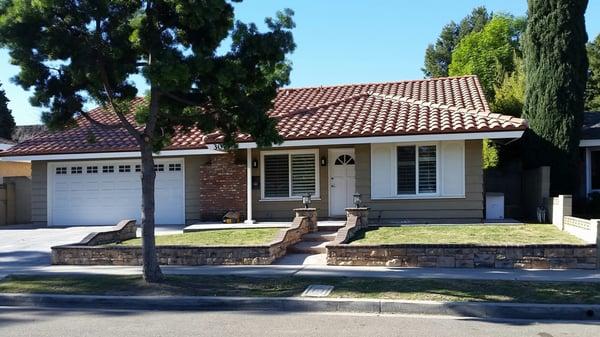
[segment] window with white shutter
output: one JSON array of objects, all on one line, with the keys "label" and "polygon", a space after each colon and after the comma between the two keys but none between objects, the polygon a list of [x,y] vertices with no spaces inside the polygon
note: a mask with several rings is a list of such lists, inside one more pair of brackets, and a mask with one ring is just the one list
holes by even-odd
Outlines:
[{"label": "window with white shutter", "polygon": [[432,145],[416,146],[412,145],[410,146],[398,146],[396,151],[397,167],[397,194],[402,195],[437,194],[437,145]]},{"label": "window with white shutter", "polygon": [[264,199],[289,198],[298,198],[305,194],[309,193],[313,196],[318,196],[318,175],[317,170],[318,160],[317,162],[318,154],[317,150],[300,150],[287,152],[281,151],[263,152],[262,155],[262,196]]}]

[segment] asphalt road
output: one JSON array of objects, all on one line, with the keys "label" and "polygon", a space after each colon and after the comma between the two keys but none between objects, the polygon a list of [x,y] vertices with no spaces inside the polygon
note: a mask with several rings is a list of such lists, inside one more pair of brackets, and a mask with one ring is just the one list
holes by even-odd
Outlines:
[{"label": "asphalt road", "polygon": [[596,323],[509,321],[488,321],[426,316],[387,316],[352,314],[283,313],[279,312],[178,312],[140,311],[72,311],[65,309],[0,308],[0,337],[23,336],[75,336],[79,337],[114,336],[140,337],[169,336],[226,336],[230,337],[297,336],[307,337],[312,336],[366,336],[370,337],[383,336],[433,336],[437,337],[452,336],[508,336],[512,337],[531,336],[539,337],[592,336],[600,336],[600,325]]}]

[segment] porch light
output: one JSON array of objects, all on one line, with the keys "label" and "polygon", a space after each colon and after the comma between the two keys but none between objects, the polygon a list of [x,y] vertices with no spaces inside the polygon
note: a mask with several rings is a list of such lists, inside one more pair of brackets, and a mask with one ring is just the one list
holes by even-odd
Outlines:
[{"label": "porch light", "polygon": [[253,159],[252,162],[252,167],[254,168],[258,168],[258,161],[257,159]]},{"label": "porch light", "polygon": [[327,166],[327,158],[324,156],[320,158],[320,165],[323,166]]},{"label": "porch light", "polygon": [[361,194],[357,193],[356,193],[354,194],[353,195],[353,202],[356,208],[358,208],[360,207],[361,199]]},{"label": "porch light", "polygon": [[305,208],[309,208],[309,206],[311,203],[311,194],[309,193],[302,195],[302,202],[305,207]]}]

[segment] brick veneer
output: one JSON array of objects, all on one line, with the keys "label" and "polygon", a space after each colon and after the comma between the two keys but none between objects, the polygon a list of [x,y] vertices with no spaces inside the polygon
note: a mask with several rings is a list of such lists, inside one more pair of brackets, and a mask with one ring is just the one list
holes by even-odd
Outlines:
[{"label": "brick veneer", "polygon": [[246,165],[241,163],[233,153],[221,155],[212,155],[207,163],[199,168],[200,172],[200,213],[203,221],[220,220],[227,211],[239,211],[244,217],[246,206]]},{"label": "brick veneer", "polygon": [[598,269],[597,245],[556,245],[552,244],[538,245],[489,246],[484,245],[438,244],[397,244],[375,245],[353,245],[344,244],[327,246],[327,264],[332,265],[370,266],[409,267],[468,268],[547,269]]}]

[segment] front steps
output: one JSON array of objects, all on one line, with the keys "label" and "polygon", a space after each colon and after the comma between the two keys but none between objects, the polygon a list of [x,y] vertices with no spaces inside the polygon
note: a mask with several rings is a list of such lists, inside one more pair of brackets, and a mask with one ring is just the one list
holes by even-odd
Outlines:
[{"label": "front steps", "polygon": [[328,231],[322,230],[321,226],[319,226],[319,231],[306,234],[302,237],[302,241],[299,242],[292,246],[288,248],[288,253],[305,254],[322,254],[326,253],[326,247],[331,241],[335,240],[338,231]]}]

